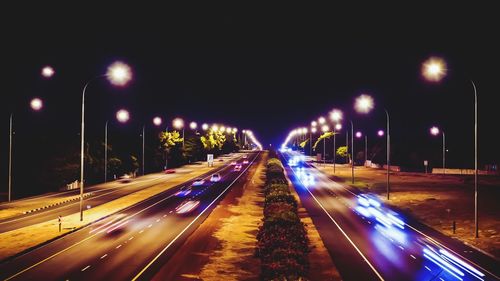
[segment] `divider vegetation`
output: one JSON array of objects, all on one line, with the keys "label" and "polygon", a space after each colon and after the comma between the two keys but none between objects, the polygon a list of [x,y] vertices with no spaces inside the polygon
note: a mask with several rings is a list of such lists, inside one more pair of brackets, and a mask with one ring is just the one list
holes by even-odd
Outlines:
[{"label": "divider vegetation", "polygon": [[270,158],[267,163],[266,176],[266,183],[264,187],[265,200],[263,225],[259,229],[257,236],[258,241],[256,254],[261,260],[261,278],[264,280],[305,280],[303,276],[306,276],[309,266],[308,254],[309,250],[308,246],[309,242],[305,228],[298,215],[297,208],[297,201],[290,192],[288,184],[281,161],[276,158]]}]

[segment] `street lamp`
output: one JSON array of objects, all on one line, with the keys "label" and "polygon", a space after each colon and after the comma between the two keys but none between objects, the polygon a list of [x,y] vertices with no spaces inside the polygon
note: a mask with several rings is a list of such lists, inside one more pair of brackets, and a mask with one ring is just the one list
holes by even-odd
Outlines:
[{"label": "street lamp", "polygon": [[[10,114],[9,123],[9,154],[8,175],[8,202],[11,202],[12,196],[12,168],[13,170],[12,164],[13,142],[13,133],[14,135],[13,128],[13,113]],[[41,99],[39,98],[33,98],[30,102],[30,106],[33,111],[40,111],[43,107],[43,103]]]},{"label": "street lamp", "polygon": [[[86,90],[90,84],[92,82],[99,78],[107,78],[111,84],[118,86],[124,86],[132,79],[132,75],[131,68],[124,63],[119,61],[110,65],[107,70],[106,74],[94,77],[85,83],[82,93],[81,120],[81,137],[80,178],[80,221],[83,221],[83,201],[84,179],[84,147],[85,109],[85,98]],[[122,112],[120,117],[125,117],[124,113]],[[117,112],[117,117],[120,121],[120,119]]]},{"label": "street lamp", "polygon": [[443,174],[445,174],[446,173],[445,158],[446,147],[445,142],[445,134],[444,130],[439,131],[441,130],[438,127],[434,126],[430,128],[430,133],[435,136],[440,135],[438,134],[442,133],[442,162]]},{"label": "street lamp", "polygon": [[54,67],[48,66],[44,66],[41,71],[41,75],[46,78],[51,78],[55,73],[55,72],[53,68]]},{"label": "street lamp", "polygon": [[[323,140],[323,163],[325,166],[326,159],[325,155],[326,150],[326,146],[325,141],[326,141],[326,137],[324,137]],[[325,133],[329,131],[329,129],[328,124],[327,126],[326,124],[321,127],[322,132]]]},{"label": "street lamp", "polygon": [[[367,136],[365,133],[365,153],[364,151],[365,157],[365,166],[367,162]],[[359,130],[357,133],[356,131],[356,136],[358,139],[363,137],[361,136],[363,135]]]},{"label": "street lamp", "polygon": [[[387,196],[387,200],[391,199],[390,198],[390,117],[388,111],[384,108],[386,115],[386,129],[387,133],[386,140],[386,162],[387,170],[386,174],[387,180],[386,184]],[[367,113],[371,111],[374,107],[374,102],[372,96],[362,94],[356,99],[355,106],[356,111],[362,113]],[[378,131],[379,136],[383,135],[383,131]]]},{"label": "street lamp", "polygon": [[343,126],[339,123],[343,116],[342,112],[341,111],[337,109],[333,109],[330,113],[330,118],[332,121],[337,123],[333,128],[333,171],[335,174],[336,166],[336,131],[339,131],[342,127]]},{"label": "street lamp", "polygon": [[[107,165],[108,159],[108,119],[105,123],[105,134],[104,155],[104,182],[107,182],[107,173],[108,163]],[[116,117],[119,122],[122,123],[126,123],[129,119],[130,116],[127,110],[123,109],[121,109],[116,113]]]},{"label": "street lamp", "polygon": [[208,131],[209,125],[205,123],[203,124],[202,125],[202,130],[206,131],[207,129]]},{"label": "street lamp", "polygon": [[[475,238],[479,237],[478,233],[479,229],[478,222],[478,158],[478,149],[477,132],[478,122],[477,118],[478,114],[477,89],[475,84],[473,80],[470,80],[473,89],[474,95],[474,162],[474,202],[475,206],[474,208],[475,230]],[[426,80],[433,82],[438,82],[444,78],[447,71],[446,67],[446,63],[443,59],[435,57],[431,57],[422,64],[422,74]]]},{"label": "street lamp", "polygon": [[197,127],[197,123],[195,122],[191,122],[190,124],[190,128],[191,130],[195,130]]},{"label": "street lamp", "polygon": [[184,120],[180,118],[175,118],[172,123],[174,128],[179,130],[180,129],[182,128],[182,134],[183,142],[182,147],[184,148],[185,141],[184,138]]}]

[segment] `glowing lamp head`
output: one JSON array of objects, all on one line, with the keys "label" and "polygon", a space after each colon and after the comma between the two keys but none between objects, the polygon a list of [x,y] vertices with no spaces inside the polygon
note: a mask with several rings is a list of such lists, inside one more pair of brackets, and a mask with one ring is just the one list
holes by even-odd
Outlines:
[{"label": "glowing lamp head", "polygon": [[342,125],[341,124],[337,124],[336,123],[335,128],[337,131],[342,129]]},{"label": "glowing lamp head", "polygon": [[357,138],[361,138],[362,137],[362,133],[359,131],[358,132],[357,131],[355,135]]},{"label": "glowing lamp head", "polygon": [[236,127],[232,129],[233,134],[234,133],[238,132],[238,129]]},{"label": "glowing lamp head", "polygon": [[430,133],[435,136],[439,134],[440,132],[439,128],[435,126],[434,126],[430,129]]},{"label": "glowing lamp head", "polygon": [[41,71],[41,75],[46,78],[50,78],[55,74],[55,70],[50,66],[44,66]]},{"label": "glowing lamp head", "polygon": [[202,123],[202,130],[206,131],[206,129],[207,131],[209,127],[208,124],[204,123],[203,125]]},{"label": "glowing lamp head", "polygon": [[443,59],[436,57],[431,57],[422,64],[422,74],[425,79],[432,82],[437,82],[441,80],[446,74],[447,70],[445,61]]},{"label": "glowing lamp head", "polygon": [[197,127],[197,123],[195,122],[191,122],[189,126],[190,126],[190,129],[195,130]]},{"label": "glowing lamp head", "polygon": [[317,132],[317,128],[316,127],[312,127],[311,130],[312,133],[316,133]]},{"label": "glowing lamp head", "polygon": [[337,122],[341,120],[342,118],[342,112],[339,110],[335,109],[330,112],[330,118],[332,121]]},{"label": "glowing lamp head", "polygon": [[308,129],[306,128],[302,128],[302,134],[307,134],[308,133]]},{"label": "glowing lamp head", "polygon": [[211,131],[215,131],[214,132],[219,130],[219,127],[218,126],[214,124],[211,128],[213,130]]},{"label": "glowing lamp head", "polygon": [[160,126],[162,123],[162,118],[158,117],[154,117],[153,120],[153,124],[156,126]]},{"label": "glowing lamp head", "polygon": [[228,133],[228,134],[232,132],[232,128],[228,127],[226,129],[226,133]]},{"label": "glowing lamp head", "polygon": [[324,124],[326,121],[327,120],[323,117],[319,117],[318,120],[319,124]]},{"label": "glowing lamp head", "polygon": [[122,62],[118,61],[110,65],[107,70],[106,76],[113,85],[120,86],[125,86],[132,78],[132,72],[130,66]]},{"label": "glowing lamp head", "polygon": [[33,98],[30,102],[30,107],[35,111],[40,111],[42,109],[43,105],[43,101],[39,98]]},{"label": "glowing lamp head", "polygon": [[312,121],[311,124],[312,127],[316,127],[317,126],[317,122],[316,121]]},{"label": "glowing lamp head", "polygon": [[179,118],[175,118],[172,122],[173,127],[176,129],[180,129],[184,127],[184,123],[183,119]]},{"label": "glowing lamp head", "polygon": [[329,129],[328,125],[323,125],[321,128],[322,132],[327,132]]},{"label": "glowing lamp head", "polygon": [[225,126],[221,126],[219,129],[220,132],[225,132],[226,128]]},{"label": "glowing lamp head", "polygon": [[384,131],[382,130],[378,130],[377,135],[380,137],[384,136]]},{"label": "glowing lamp head", "polygon": [[127,122],[130,118],[130,115],[128,111],[124,109],[120,109],[116,114],[116,118],[119,122],[123,123]]},{"label": "glowing lamp head", "polygon": [[245,135],[246,131],[246,130],[242,130],[242,131]]},{"label": "glowing lamp head", "polygon": [[364,94],[363,94],[356,98],[355,103],[355,110],[360,113],[367,113],[373,109],[374,107],[374,101],[372,97],[368,95]]}]

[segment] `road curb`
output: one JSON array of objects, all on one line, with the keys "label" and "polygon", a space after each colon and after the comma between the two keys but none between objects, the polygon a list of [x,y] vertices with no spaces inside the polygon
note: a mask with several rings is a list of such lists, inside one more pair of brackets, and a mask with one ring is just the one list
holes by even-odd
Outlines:
[{"label": "road curb", "polygon": [[[77,196],[66,200],[51,204],[41,207],[33,209],[27,211],[23,211],[22,214],[27,214],[35,212],[49,208],[60,205],[66,203],[78,200],[80,199],[80,196]],[[93,192],[89,192],[91,193],[87,193],[83,194],[83,198],[88,197],[93,195]]]}]

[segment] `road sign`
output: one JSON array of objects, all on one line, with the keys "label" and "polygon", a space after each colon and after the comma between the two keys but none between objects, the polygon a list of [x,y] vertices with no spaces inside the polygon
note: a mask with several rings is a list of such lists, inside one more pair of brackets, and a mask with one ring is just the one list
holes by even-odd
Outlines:
[{"label": "road sign", "polygon": [[207,163],[209,167],[212,167],[213,165],[214,159],[213,155],[214,156],[213,154],[207,154]]}]

